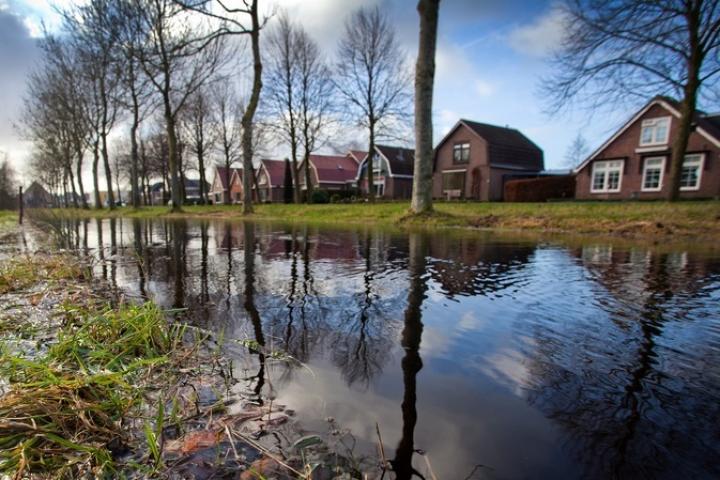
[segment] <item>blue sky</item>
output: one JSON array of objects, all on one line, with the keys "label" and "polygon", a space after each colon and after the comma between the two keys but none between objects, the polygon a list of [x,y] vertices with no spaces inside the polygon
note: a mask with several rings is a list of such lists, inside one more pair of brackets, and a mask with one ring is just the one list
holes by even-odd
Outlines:
[{"label": "blue sky", "polygon": [[[632,106],[609,117],[605,115],[589,118],[583,111],[552,118],[544,113],[547,103],[538,95],[538,80],[549,72],[548,55],[563,34],[554,2],[539,0],[443,0],[441,4],[434,110],[436,139],[441,138],[460,117],[519,129],[544,150],[547,168],[565,167],[565,151],[577,134],[582,133],[592,147],[598,146],[620,122],[631,114]],[[4,107],[0,112],[0,151],[8,152],[14,164],[23,172],[30,148],[11,127],[19,115],[25,77],[38,60],[32,37],[40,34],[42,21],[52,29],[58,22],[51,3],[43,0],[0,0],[0,98]],[[342,32],[344,19],[357,7],[376,4],[387,11],[397,26],[396,33],[411,62],[416,54],[418,21],[414,0],[273,0],[274,4],[286,9],[292,18],[302,23],[330,57]],[[74,0],[60,0],[59,5],[69,5]]]}]

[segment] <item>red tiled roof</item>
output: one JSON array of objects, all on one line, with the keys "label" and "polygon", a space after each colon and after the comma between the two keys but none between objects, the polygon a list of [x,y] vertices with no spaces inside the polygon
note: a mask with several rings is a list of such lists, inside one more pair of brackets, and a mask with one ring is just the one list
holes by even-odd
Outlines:
[{"label": "red tiled roof", "polygon": [[320,183],[325,182],[345,182],[354,180],[357,174],[358,168],[358,163],[349,156],[327,155],[321,155],[311,154],[310,161],[315,168]]}]

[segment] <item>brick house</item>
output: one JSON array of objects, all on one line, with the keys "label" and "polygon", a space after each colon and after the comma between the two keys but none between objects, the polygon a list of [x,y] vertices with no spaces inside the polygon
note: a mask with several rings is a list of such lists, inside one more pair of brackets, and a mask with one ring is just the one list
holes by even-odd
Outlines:
[{"label": "brick house", "polygon": [[228,197],[229,193],[229,186],[234,176],[240,169],[236,168],[232,168],[228,169],[221,166],[215,166],[213,180],[210,190],[208,191],[209,199],[215,204],[232,203],[232,196]]},{"label": "brick house", "polygon": [[[283,202],[284,198],[285,161],[286,160],[278,160],[262,159],[256,172],[257,178],[257,186],[259,190],[255,195],[256,199],[261,202]],[[255,185],[252,186],[255,190]]]},{"label": "brick house", "polygon": [[[672,143],[679,127],[680,105],[676,101],[666,97],[659,96],[652,99],[611,137],[593,153],[575,170],[577,199],[660,199],[668,197],[670,185],[669,177]],[[694,120],[694,131],[691,132],[681,174],[680,197],[685,198],[710,198],[720,196],[720,115],[709,116],[699,111]]]},{"label": "brick house", "polygon": [[[355,183],[358,172],[359,162],[352,153],[345,155],[323,155],[311,154],[309,157],[310,169],[310,180],[313,188],[319,188],[331,191],[350,190]],[[301,188],[305,190],[305,164],[303,160],[299,166]]]},{"label": "brick house", "polygon": [[[373,164],[374,175],[373,180],[376,197],[386,199],[407,199],[411,198],[414,166],[414,150],[398,147],[375,145]],[[366,174],[368,157],[366,154],[358,169],[358,174],[356,180],[358,186],[363,194],[368,194],[368,183]]]},{"label": "brick house", "polygon": [[433,184],[433,197],[449,199],[453,198],[489,201],[502,201],[505,180],[533,177],[544,169],[543,151],[518,130],[461,119],[440,142],[435,149]]},{"label": "brick house", "polygon": [[232,203],[242,203],[243,199],[243,168],[236,168],[238,169],[233,169],[233,171],[230,182],[230,196]]}]

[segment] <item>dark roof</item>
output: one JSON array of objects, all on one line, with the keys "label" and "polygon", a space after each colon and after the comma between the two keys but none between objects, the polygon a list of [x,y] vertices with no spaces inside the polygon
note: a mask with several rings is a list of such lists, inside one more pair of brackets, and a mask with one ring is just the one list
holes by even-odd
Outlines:
[{"label": "dark roof", "polygon": [[285,160],[280,160],[262,159],[261,162],[264,166],[269,176],[269,182],[271,187],[278,187],[284,185],[285,171]]},{"label": "dark roof", "polygon": [[512,165],[518,167],[534,170],[540,170],[544,169],[543,153],[541,149],[518,130],[510,128],[498,126],[461,119],[460,123],[465,125],[487,142],[490,165],[503,166]]},{"label": "dark roof", "polygon": [[375,145],[376,150],[384,156],[389,162],[392,175],[413,175],[414,167],[414,150],[405,148],[380,145]]},{"label": "dark roof", "polygon": [[34,181],[25,189],[24,194],[26,196],[40,196],[51,197],[50,193],[39,183],[36,181]]},{"label": "dark roof", "polygon": [[310,154],[310,161],[317,172],[319,182],[345,182],[354,180],[358,171],[358,163],[351,157],[347,155],[342,156],[328,155],[322,155]]}]

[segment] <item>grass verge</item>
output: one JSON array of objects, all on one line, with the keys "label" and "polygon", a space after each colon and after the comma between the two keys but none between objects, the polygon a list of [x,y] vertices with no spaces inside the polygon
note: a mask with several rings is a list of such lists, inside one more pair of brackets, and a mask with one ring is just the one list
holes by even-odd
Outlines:
[{"label": "grass verge", "polygon": [[[720,200],[705,201],[659,202],[585,202],[521,203],[437,202],[433,215],[409,216],[409,203],[403,202],[364,204],[293,205],[279,204],[256,205],[252,218],[257,219],[324,224],[371,224],[383,226],[403,226],[411,228],[441,228],[452,227],[509,230],[518,230],[613,235],[631,237],[686,236],[720,238]],[[121,208],[114,210],[56,210],[51,213],[57,216],[86,217],[191,218],[244,218],[239,206],[185,206],[183,213],[171,213],[167,207]]]}]

